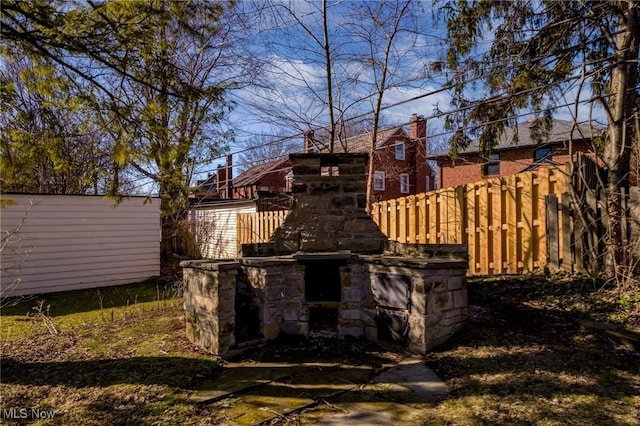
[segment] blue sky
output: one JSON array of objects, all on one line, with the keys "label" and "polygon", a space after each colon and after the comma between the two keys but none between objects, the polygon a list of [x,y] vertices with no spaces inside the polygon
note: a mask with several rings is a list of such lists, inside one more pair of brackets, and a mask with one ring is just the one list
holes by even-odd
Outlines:
[{"label": "blue sky", "polygon": [[[324,127],[328,125],[328,109],[323,105],[326,89],[324,57],[317,40],[322,40],[320,1],[277,1],[274,8],[261,12],[260,19],[244,41],[246,52],[261,60],[262,71],[256,81],[259,85],[232,91],[230,98],[236,103],[228,124],[235,134],[237,142],[230,150],[235,151],[244,140],[255,138],[265,139],[263,135],[283,136],[297,134],[311,127]],[[396,105],[383,111],[382,120],[385,125],[406,124],[413,113],[430,117],[437,107],[447,109],[450,97],[443,92],[404,103],[408,99],[416,98],[438,90],[444,81],[442,77],[435,77],[428,71],[430,62],[443,56],[446,50],[442,37],[443,31],[433,24],[429,2],[421,5],[415,2],[415,16],[404,26],[411,31],[400,32],[395,41],[391,73],[403,68],[401,75],[393,78],[394,87],[388,89],[383,98],[383,105]],[[368,30],[358,25],[356,11],[359,1],[329,1],[328,6],[328,23],[331,43],[337,56],[334,62],[334,96],[344,105],[353,103],[345,112],[346,117],[366,115],[374,110],[370,99],[357,101],[371,92],[370,83],[375,80],[371,68],[344,58],[369,49],[369,45],[354,37],[352,32]],[[269,115],[265,109],[292,119],[295,123]],[[383,51],[384,39],[377,39],[375,49],[379,54]],[[254,3],[239,3],[243,9],[250,9]],[[440,120],[434,120],[434,128],[441,126]],[[210,170],[223,163],[221,158]],[[376,7],[378,2],[369,2],[368,6]],[[398,84],[403,80],[409,80],[404,84]]]},{"label": "blue sky", "polygon": [[[260,84],[233,91],[230,97],[236,104],[227,124],[236,136],[236,144],[231,147],[231,152],[238,150],[243,141],[298,134],[312,127],[328,126],[328,111],[324,103],[326,92],[324,60],[318,40],[322,40],[321,1],[283,0],[273,2],[274,7],[257,12],[260,18],[251,28],[241,48],[260,61],[262,69],[254,82]],[[437,110],[446,111],[450,109],[450,94],[439,90],[449,76],[430,71],[430,64],[446,56],[446,30],[443,23],[434,21],[430,0],[422,3],[413,2],[414,21],[407,23],[414,31],[401,33],[395,41],[395,59],[391,65],[396,69],[404,69],[396,83],[405,78],[410,81],[388,89],[383,98],[383,105],[396,105],[382,111],[383,124],[390,125],[407,123],[412,114],[424,115],[428,120],[428,134],[435,135],[432,139],[432,150],[444,149],[448,135],[443,130],[443,121],[441,117],[432,118]],[[354,13],[358,5],[376,6],[377,2],[343,1],[328,1],[328,23],[331,43],[337,55],[347,56],[368,48],[353,35],[355,31],[362,31],[362,23]],[[344,59],[336,59],[334,63],[335,89],[344,105],[371,92],[368,82],[374,79],[371,69]],[[347,109],[345,116],[363,115],[374,110],[371,102],[361,101]],[[554,113],[554,118],[571,119],[571,108],[561,108]],[[266,3],[241,2],[240,7],[246,11]],[[489,48],[493,36],[488,32],[479,49]],[[579,109],[579,119],[588,119],[589,111],[583,107]],[[212,166],[207,165],[202,168],[203,172],[211,171],[225,160],[221,159]],[[575,97],[575,89],[566,95],[566,103],[571,103]],[[378,53],[382,51],[384,39],[376,42]],[[482,86],[472,88],[474,95],[482,94]],[[601,111],[595,111],[596,118],[603,119]],[[358,80],[357,85],[351,81],[356,75]],[[517,121],[523,121],[530,117],[524,116]]]}]

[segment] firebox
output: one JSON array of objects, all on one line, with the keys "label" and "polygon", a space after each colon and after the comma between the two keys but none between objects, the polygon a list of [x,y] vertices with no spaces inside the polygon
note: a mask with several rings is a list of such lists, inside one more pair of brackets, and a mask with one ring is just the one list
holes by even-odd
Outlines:
[{"label": "firebox", "polygon": [[305,298],[306,302],[341,302],[341,291],[340,268],[348,265],[345,259],[341,260],[299,260],[299,263],[304,266]]}]

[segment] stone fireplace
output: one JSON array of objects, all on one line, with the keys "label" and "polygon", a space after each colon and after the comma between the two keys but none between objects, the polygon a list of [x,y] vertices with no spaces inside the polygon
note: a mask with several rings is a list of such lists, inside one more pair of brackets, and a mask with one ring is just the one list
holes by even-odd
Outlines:
[{"label": "stone fireplace", "polygon": [[185,312],[189,339],[211,352],[222,356],[231,354],[250,346],[286,334],[307,336],[363,337],[377,342],[397,345],[416,353],[423,353],[446,340],[462,326],[467,316],[466,269],[466,247],[462,245],[411,245],[389,242],[366,212],[366,154],[292,154],[291,158],[294,176],[292,208],[283,225],[277,229],[270,243],[243,246],[241,258],[229,259],[186,261],[182,263],[185,282]]}]

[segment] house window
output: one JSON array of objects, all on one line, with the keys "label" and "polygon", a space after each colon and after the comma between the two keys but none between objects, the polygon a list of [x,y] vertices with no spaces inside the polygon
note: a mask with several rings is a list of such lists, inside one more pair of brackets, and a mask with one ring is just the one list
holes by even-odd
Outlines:
[{"label": "house window", "polygon": [[405,144],[403,143],[396,143],[395,146],[395,159],[398,160],[405,160]]},{"label": "house window", "polygon": [[380,171],[375,171],[374,174],[374,190],[380,191],[384,191],[385,189],[385,176],[384,172]]},{"label": "house window", "polygon": [[552,159],[552,152],[551,147],[542,147],[544,148],[539,148],[534,150],[534,162],[538,162],[549,161]]},{"label": "house window", "polygon": [[410,175],[402,173],[404,174],[400,174],[400,192],[403,193],[409,193],[409,176]]},{"label": "house window", "polygon": [[500,173],[500,157],[499,153],[494,153],[496,154],[492,154],[488,162],[483,165],[483,176],[497,175],[501,174]]}]

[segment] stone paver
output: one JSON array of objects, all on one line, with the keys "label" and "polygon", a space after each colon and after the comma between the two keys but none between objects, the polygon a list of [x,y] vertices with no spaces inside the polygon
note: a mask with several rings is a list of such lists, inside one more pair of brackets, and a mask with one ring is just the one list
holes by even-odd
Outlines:
[{"label": "stone paver", "polygon": [[391,366],[386,364],[383,372],[374,376],[380,364],[373,364],[329,361],[302,363],[265,363],[257,362],[229,363],[216,379],[203,384],[203,388],[192,395],[192,400],[208,404],[215,409],[216,415],[214,419],[222,424],[233,426],[270,424],[281,417],[283,422],[288,415],[297,415],[302,424],[335,425],[371,425],[418,424],[424,410],[446,397],[447,393],[446,385],[425,365],[422,357],[414,356],[403,360]]},{"label": "stone paver", "polygon": [[207,380],[202,384],[200,389],[191,395],[190,399],[195,402],[212,402],[249,389],[305,371],[308,367],[300,364],[282,363],[267,363],[248,362],[244,363],[228,363],[224,368],[222,374],[211,380]]},{"label": "stone paver", "polygon": [[329,407],[318,408],[315,413],[310,413],[301,417],[301,424],[309,424],[331,426],[369,426],[382,425],[386,426],[419,424],[419,420],[420,416],[423,412],[410,406],[372,397],[369,397],[367,401],[341,401]]}]

